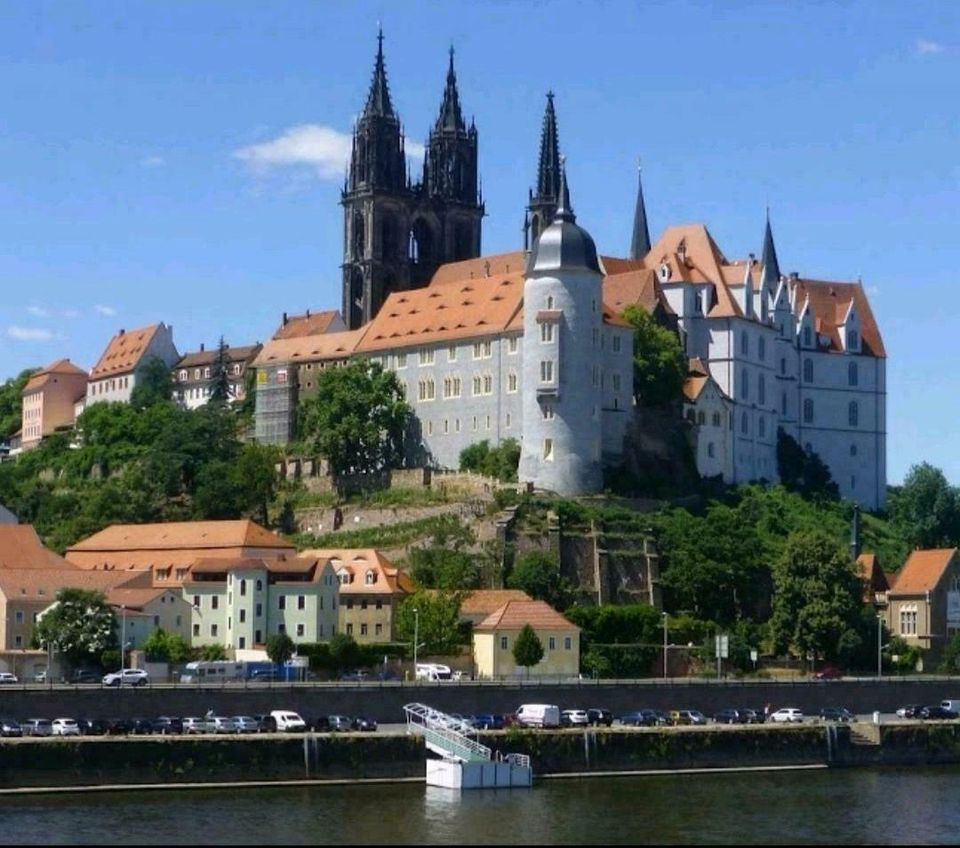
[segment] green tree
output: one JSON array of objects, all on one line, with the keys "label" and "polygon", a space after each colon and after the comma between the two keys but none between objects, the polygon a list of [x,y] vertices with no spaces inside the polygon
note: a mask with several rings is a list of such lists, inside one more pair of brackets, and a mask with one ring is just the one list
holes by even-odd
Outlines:
[{"label": "green tree", "polygon": [[773,612],[770,622],[771,636],[778,651],[792,649],[803,656],[812,653],[816,656],[835,661],[840,658],[840,649],[849,650],[849,639],[842,647],[840,640],[848,630],[857,630],[863,605],[863,584],[852,562],[834,540],[821,531],[790,534],[783,555],[773,568],[774,585]]},{"label": "green tree", "polygon": [[458,652],[465,639],[460,623],[460,607],[463,599],[461,593],[419,591],[403,599],[398,608],[395,628],[398,640],[413,645],[415,633],[421,647],[418,652],[419,656],[434,654],[449,654]]},{"label": "green tree", "polygon": [[580,628],[581,663],[582,669],[595,677],[610,677],[631,678],[647,676],[660,651],[659,647],[662,643],[662,614],[650,604],[625,604],[623,605],[575,606],[566,611],[565,616]]},{"label": "green tree", "polygon": [[460,452],[460,471],[470,471],[492,477],[505,482],[516,482],[521,449],[519,444],[515,439],[506,438],[496,447],[491,449],[489,440],[485,440],[469,445]]},{"label": "green tree", "polygon": [[277,633],[268,637],[265,648],[267,655],[274,664],[278,666],[283,666],[294,654],[296,650],[296,646],[290,636],[285,633]]},{"label": "green tree", "polygon": [[555,557],[542,551],[534,550],[522,556],[514,566],[507,580],[508,588],[523,590],[535,600],[542,600],[559,610],[563,610],[572,603],[573,590],[569,583],[561,575],[559,563]]},{"label": "green tree", "polygon": [[429,538],[424,544],[411,548],[408,553],[409,572],[419,587],[456,591],[480,587],[480,565],[477,557],[464,549],[475,542],[475,534],[455,516],[444,516],[436,524]]},{"label": "green tree", "polygon": [[327,459],[333,472],[338,474],[374,472],[399,463],[402,458],[403,437],[411,412],[403,396],[399,380],[393,372],[384,370],[378,362],[354,361],[342,368],[323,370],[317,378],[317,395],[300,403],[299,411],[299,434],[302,441]]},{"label": "green tree", "polygon": [[206,661],[221,661],[226,659],[226,651],[224,646],[220,644],[203,645],[198,651],[199,659]]},{"label": "green tree", "polygon": [[22,420],[22,392],[31,375],[37,369],[24,369],[16,377],[8,379],[0,385],[0,443],[6,442],[14,432],[20,429]]},{"label": "green tree", "polygon": [[117,645],[116,619],[102,592],[66,588],[57,592],[55,604],[46,610],[36,624],[34,636],[40,646],[46,648],[52,646],[63,655],[73,667],[99,660],[104,651]]},{"label": "green tree", "polygon": [[804,449],[796,440],[782,429],[778,428],[777,452],[778,470],[782,485],[787,489],[812,498],[821,497],[836,500],[839,496],[838,488],[833,480],[829,469],[816,452]]},{"label": "green tree", "polygon": [[329,654],[332,665],[335,672],[341,672],[354,669],[361,664],[362,653],[360,647],[351,635],[338,633],[333,636],[329,644]]},{"label": "green tree", "polygon": [[925,462],[911,467],[901,487],[891,491],[889,510],[893,524],[907,542],[910,548],[939,548],[956,546],[960,540],[960,498],[956,489],[950,486],[941,470]]},{"label": "green tree", "polygon": [[154,405],[171,401],[173,394],[173,382],[171,370],[159,357],[152,357],[145,362],[143,368],[136,374],[136,384],[131,392],[130,405],[134,410],[143,410]]},{"label": "green tree", "polygon": [[634,328],[634,395],[638,404],[655,407],[667,405],[680,399],[688,373],[688,362],[677,335],[661,325],[641,306],[631,305],[624,310],[623,317]]},{"label": "green tree", "polygon": [[183,637],[177,634],[168,633],[162,628],[157,628],[140,644],[149,662],[165,662],[177,664],[185,662],[191,657],[191,647]]},{"label": "green tree", "polygon": [[229,360],[227,352],[228,348],[221,335],[218,346],[217,356],[213,364],[209,386],[209,401],[216,403],[227,403],[230,399]]},{"label": "green tree", "polygon": [[516,665],[526,668],[526,675],[529,677],[530,668],[538,664],[544,657],[544,649],[541,641],[529,624],[525,624],[520,631],[515,641],[512,652]]}]

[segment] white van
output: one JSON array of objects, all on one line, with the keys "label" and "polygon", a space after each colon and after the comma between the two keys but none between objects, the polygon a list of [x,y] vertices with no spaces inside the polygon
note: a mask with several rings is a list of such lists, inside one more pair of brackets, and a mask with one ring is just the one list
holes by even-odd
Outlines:
[{"label": "white van", "polygon": [[270,714],[276,723],[276,728],[278,732],[295,732],[306,731],[306,723],[300,715],[292,711],[278,710],[274,710]]},{"label": "white van", "polygon": [[960,714],[960,699],[943,699],[940,704],[941,708],[955,713]]},{"label": "white van", "polygon": [[518,724],[525,726],[541,728],[560,726],[560,710],[557,705],[537,704],[523,704],[516,710],[516,719]]},{"label": "white van", "polygon": [[434,682],[452,680],[452,673],[450,667],[446,665],[437,663],[417,663],[415,670],[416,679]]}]

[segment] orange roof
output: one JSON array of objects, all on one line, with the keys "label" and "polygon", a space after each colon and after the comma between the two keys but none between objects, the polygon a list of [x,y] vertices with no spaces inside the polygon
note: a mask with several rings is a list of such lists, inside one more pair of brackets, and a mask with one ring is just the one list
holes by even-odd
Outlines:
[{"label": "orange roof", "polygon": [[178,522],[143,524],[120,524],[112,525],[68,548],[67,555],[74,552],[139,551],[243,547],[280,548],[294,550],[295,546],[249,519],[238,520]]},{"label": "orange roof", "polygon": [[336,360],[346,359],[353,354],[370,325],[368,324],[355,330],[314,335],[305,335],[268,341],[254,361],[253,366],[262,367],[270,364],[303,361]]},{"label": "orange roof", "polygon": [[76,567],[54,552],[45,547],[31,525],[0,523],[0,571],[7,569],[53,569],[76,570]]},{"label": "orange roof", "polygon": [[129,373],[135,369],[143,357],[150,342],[161,325],[158,323],[147,327],[130,331],[121,330],[118,334],[113,336],[103,354],[90,372],[91,379],[97,379],[107,376]]},{"label": "orange roof", "polygon": [[344,326],[340,313],[335,310],[328,310],[312,313],[308,310],[304,315],[287,316],[285,312],[280,326],[274,334],[272,338],[276,340],[323,334]]},{"label": "orange roof", "polygon": [[473,590],[462,601],[460,609],[461,615],[482,615],[486,616],[496,611],[510,601],[529,601],[533,599],[523,590]]},{"label": "orange roof", "polygon": [[865,600],[871,602],[875,593],[889,591],[890,585],[884,572],[878,563],[877,556],[873,553],[861,553],[856,561],[858,572],[865,585]]},{"label": "orange roof", "polygon": [[711,377],[701,376],[689,376],[686,380],[683,386],[683,392],[689,401],[695,402],[705,387],[710,381]]},{"label": "orange roof", "polygon": [[[109,605],[126,607],[128,612],[132,609],[142,609],[145,605],[166,592],[170,592],[177,597],[182,597],[178,590],[170,588],[133,588],[123,585],[119,587],[111,588],[107,591],[107,601]],[[86,572],[103,574],[105,572]]]},{"label": "orange roof", "polygon": [[462,282],[522,273],[525,269],[526,255],[522,250],[507,253],[480,257],[441,265],[435,272],[429,284],[431,286]]},{"label": "orange roof", "polygon": [[937,586],[950,563],[957,553],[957,548],[946,549],[914,550],[897,574],[896,582],[890,592],[890,596],[921,594],[932,590]]},{"label": "orange roof", "polygon": [[580,629],[543,601],[535,600],[513,600],[506,603],[491,614],[478,625],[474,630],[519,630],[528,624],[535,629]]},{"label": "orange roof", "polygon": [[234,570],[261,569],[278,573],[308,573],[317,565],[317,558],[295,556],[289,558],[281,556],[273,558],[230,557],[220,558],[197,558],[191,568],[191,574],[206,573],[220,573]]},{"label": "orange roof", "polygon": [[[201,365],[212,365],[219,359],[219,348],[216,346],[209,349],[187,353],[174,365],[174,369],[191,367]],[[262,349],[260,344],[243,346],[225,346],[225,360],[229,363],[242,363],[255,356]]]},{"label": "orange roof", "polygon": [[609,276],[613,275],[617,276],[636,271],[640,271],[644,269],[644,263],[643,259],[632,259],[620,257],[616,257],[600,256],[600,262],[605,274]]},{"label": "orange roof", "polygon": [[603,297],[606,305],[620,315],[628,305],[638,305],[651,314],[659,304],[669,315],[673,312],[663,295],[657,279],[656,272],[652,269],[639,269],[607,276],[603,279]]},{"label": "orange roof", "polygon": [[863,353],[884,359],[886,355],[880,332],[862,284],[858,282],[835,282],[805,279],[801,278],[796,281],[797,288],[795,302],[798,313],[808,298],[813,315],[817,321],[817,332],[830,338],[830,350],[839,352],[843,351],[839,327],[842,323],[852,303],[859,316],[862,347]]},{"label": "orange roof", "polygon": [[87,379],[87,372],[72,364],[67,357],[56,361],[32,374],[22,392],[24,396],[38,390],[51,382],[55,381],[58,376]]},{"label": "orange roof", "polygon": [[132,576],[126,572],[89,571],[77,568],[8,568],[0,569],[0,590],[9,601],[18,600],[44,600],[51,603],[55,600],[56,593],[65,588],[73,588],[106,592],[114,587],[127,582]]},{"label": "orange roof", "polygon": [[[373,549],[311,549],[300,553],[300,557],[309,557],[323,561],[329,561],[339,576],[344,571],[351,577],[348,583],[341,583],[340,594],[357,594],[412,593],[416,589],[407,574],[397,568],[379,552]],[[367,573],[372,571],[373,575],[372,582],[367,583]]]}]

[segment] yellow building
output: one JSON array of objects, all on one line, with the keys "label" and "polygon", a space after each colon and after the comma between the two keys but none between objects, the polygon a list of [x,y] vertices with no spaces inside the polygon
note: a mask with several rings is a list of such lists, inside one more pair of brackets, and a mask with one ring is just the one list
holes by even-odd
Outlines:
[{"label": "yellow building", "polygon": [[88,380],[87,373],[73,364],[67,359],[61,359],[32,374],[22,392],[22,448],[26,450],[37,446],[43,437],[50,435],[59,429],[72,427],[75,416],[75,403],[85,397]]},{"label": "yellow building", "polygon": [[960,631],[960,557],[956,548],[913,551],[896,575],[895,582],[888,592],[887,625],[893,635],[903,638],[907,643],[931,652],[931,659],[935,659],[947,642]]},{"label": "yellow building", "polygon": [[514,646],[521,629],[529,623],[544,647],[544,655],[540,663],[529,669],[529,676],[577,676],[579,672],[580,650],[580,629],[543,601],[510,600],[491,614],[474,628],[473,640],[476,674],[479,679],[501,679],[527,676],[527,669],[516,665],[513,655]]}]

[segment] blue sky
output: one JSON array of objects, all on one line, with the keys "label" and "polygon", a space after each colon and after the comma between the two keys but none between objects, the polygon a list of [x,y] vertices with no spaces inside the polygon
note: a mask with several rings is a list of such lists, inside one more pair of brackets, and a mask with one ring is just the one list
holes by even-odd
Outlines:
[{"label": "blue sky", "polygon": [[889,477],[897,483],[911,464],[928,459],[960,484],[956,394],[950,389],[955,325],[960,313],[960,122],[960,3],[519,3],[133,2],[4,2],[0,45],[0,378],[63,356],[89,368],[113,332],[161,320],[172,324],[181,351],[215,343],[222,333],[234,345],[268,338],[283,311],[339,307],[342,218],[338,204],[344,137],[364,102],[373,62],[377,21],[382,19],[390,90],[412,141],[422,141],[440,104],[449,44],[454,44],[462,102],[480,130],[482,180],[488,211],[483,237],[486,253],[518,248],[526,191],[534,176],[545,91],[553,88],[575,209],[606,254],[628,250],[637,158],[643,157],[646,202],[654,239],[667,225],[702,220],[730,258],[760,251],[764,208],[769,202],[782,268],[825,279],[864,279],[888,349]]}]

